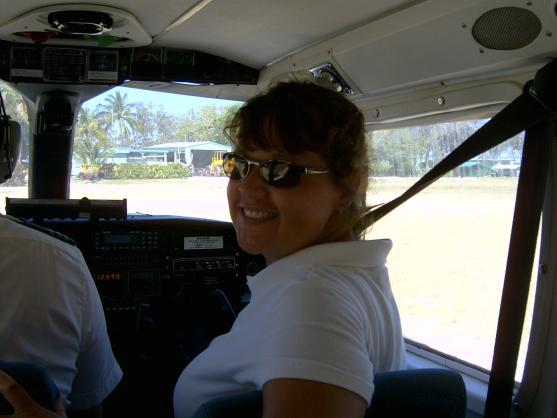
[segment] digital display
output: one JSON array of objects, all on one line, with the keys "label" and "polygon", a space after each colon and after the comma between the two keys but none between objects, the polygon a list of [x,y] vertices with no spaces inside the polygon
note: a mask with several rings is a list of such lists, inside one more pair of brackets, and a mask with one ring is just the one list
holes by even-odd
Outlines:
[{"label": "digital display", "polygon": [[139,240],[139,235],[131,234],[109,234],[103,236],[103,242],[108,245],[118,244],[123,245],[133,245],[138,244]]},{"label": "digital display", "polygon": [[199,236],[197,237],[184,237],[184,250],[196,250],[219,249],[224,249],[224,241],[223,236]]}]

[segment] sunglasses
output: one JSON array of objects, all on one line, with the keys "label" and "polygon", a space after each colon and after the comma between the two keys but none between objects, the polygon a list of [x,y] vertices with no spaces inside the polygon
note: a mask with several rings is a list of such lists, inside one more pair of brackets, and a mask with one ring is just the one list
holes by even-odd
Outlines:
[{"label": "sunglasses", "polygon": [[287,161],[280,160],[252,161],[235,152],[232,152],[223,154],[223,169],[225,174],[232,180],[243,180],[247,178],[250,173],[252,165],[259,166],[260,175],[267,184],[277,187],[293,187],[299,184],[302,174],[320,174],[330,172],[326,169],[316,169],[303,167]]}]

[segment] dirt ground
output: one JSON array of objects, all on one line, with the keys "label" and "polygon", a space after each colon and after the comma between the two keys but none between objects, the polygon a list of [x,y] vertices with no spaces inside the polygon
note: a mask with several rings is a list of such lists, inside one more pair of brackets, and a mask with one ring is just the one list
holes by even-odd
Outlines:
[{"label": "dirt ground", "polygon": [[[391,238],[394,244],[388,263],[394,292],[400,309],[405,336],[485,368],[490,368],[516,188],[516,178],[444,178],[381,220],[368,232],[367,238]],[[135,181],[121,182],[109,181],[87,182],[72,182],[71,198],[112,199],[128,198],[128,213],[171,214],[223,220],[230,220],[226,203],[226,177],[192,177],[184,180]],[[377,204],[395,197],[411,185],[416,179],[384,178],[370,181],[368,204]],[[27,192],[25,187],[0,187],[0,197],[25,197]],[[524,342],[517,378],[520,378],[525,350]],[[531,305],[528,313],[531,319]],[[526,327],[526,337],[530,330]]]}]

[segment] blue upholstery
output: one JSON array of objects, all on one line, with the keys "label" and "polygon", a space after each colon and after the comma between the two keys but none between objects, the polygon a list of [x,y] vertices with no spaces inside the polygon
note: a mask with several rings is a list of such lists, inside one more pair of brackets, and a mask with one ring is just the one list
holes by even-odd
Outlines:
[{"label": "blue upholstery", "polygon": [[[45,368],[35,364],[20,362],[14,362],[0,361],[0,369],[10,376],[23,387],[36,402],[45,408],[54,411],[55,406],[55,402],[59,395],[59,391]],[[13,413],[13,408],[1,394],[0,396],[0,415],[8,415]]]},{"label": "blue upholstery", "polygon": [[[464,418],[466,408],[466,391],[461,375],[453,371],[441,369],[416,369],[400,371],[380,373],[375,376],[375,392],[370,406],[364,418]],[[191,418],[260,418],[262,411],[262,391],[255,391],[235,396],[219,398],[203,404]]]}]

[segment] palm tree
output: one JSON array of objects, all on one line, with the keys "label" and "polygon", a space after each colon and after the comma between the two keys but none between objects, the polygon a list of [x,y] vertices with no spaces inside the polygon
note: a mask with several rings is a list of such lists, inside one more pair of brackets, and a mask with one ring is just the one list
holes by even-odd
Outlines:
[{"label": "palm tree", "polygon": [[96,114],[88,108],[84,107],[80,111],[76,127],[74,153],[81,163],[90,167],[100,167],[114,152],[109,139],[100,125],[100,121]]},{"label": "palm tree", "polygon": [[113,131],[119,138],[118,144],[128,146],[131,142],[131,135],[137,123],[137,119],[135,113],[136,104],[127,101],[127,94],[116,91],[105,98],[105,103],[99,104],[96,109],[96,116],[101,120],[106,132]]}]

